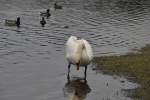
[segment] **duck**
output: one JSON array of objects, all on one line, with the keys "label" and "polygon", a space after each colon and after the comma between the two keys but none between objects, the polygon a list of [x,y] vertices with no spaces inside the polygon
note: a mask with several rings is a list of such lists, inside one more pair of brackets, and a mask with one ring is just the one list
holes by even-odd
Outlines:
[{"label": "duck", "polygon": [[80,67],[85,67],[85,71],[84,73],[86,78],[87,65],[88,66],[90,64],[93,58],[93,51],[91,46],[87,40],[83,39],[79,39],[75,36],[70,36],[67,41],[66,44],[66,58],[68,62],[68,73],[70,73],[70,69],[71,65],[76,65],[76,70],[79,70]]},{"label": "duck", "polygon": [[44,12],[40,12],[40,16],[46,17],[49,18],[51,16],[50,11],[50,9],[48,9]]},{"label": "duck", "polygon": [[40,22],[41,26],[44,27],[46,23],[46,22],[43,16],[42,19]]},{"label": "duck", "polygon": [[17,20],[12,20],[6,19],[5,21],[5,25],[8,26],[15,26],[20,27],[20,17],[17,17]]},{"label": "duck", "polygon": [[57,9],[62,9],[62,6],[57,4],[57,2],[54,3],[54,8]]}]

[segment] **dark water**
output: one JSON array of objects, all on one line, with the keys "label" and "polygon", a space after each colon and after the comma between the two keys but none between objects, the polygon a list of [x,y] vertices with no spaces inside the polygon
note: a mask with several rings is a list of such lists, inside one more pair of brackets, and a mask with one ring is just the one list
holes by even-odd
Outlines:
[{"label": "dark water", "polygon": [[[64,51],[64,46],[67,39],[70,35],[73,35],[87,39],[91,44],[94,50],[94,55],[96,56],[116,54],[123,54],[132,51],[134,51],[150,43],[150,14],[149,1],[144,1],[133,2],[125,0],[121,1],[117,0],[62,0],[58,2],[65,7],[61,10],[54,10],[53,7],[54,0],[0,0],[0,100],[71,100],[71,98],[78,98],[78,100],[132,100],[121,90],[126,89],[133,89],[137,87],[137,84],[130,82],[123,77],[115,76],[104,75],[99,72],[92,70],[93,64],[88,68],[87,77],[87,82],[73,77],[83,77],[84,68],[77,72],[72,66],[71,73],[71,79],[69,83],[66,76],[67,72],[67,62],[65,58]],[[40,12],[45,10],[47,8],[51,8],[52,16],[48,19],[46,19],[47,23],[44,28],[39,25],[41,17],[39,16]],[[18,16],[22,17],[21,18],[21,26],[19,29],[15,27],[9,27],[4,25],[5,19],[14,19]],[[65,26],[69,26],[66,29]]]}]

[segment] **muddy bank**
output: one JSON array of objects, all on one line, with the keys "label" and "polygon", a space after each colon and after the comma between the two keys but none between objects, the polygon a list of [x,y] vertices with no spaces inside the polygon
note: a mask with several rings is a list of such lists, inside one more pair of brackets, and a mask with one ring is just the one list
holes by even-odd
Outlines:
[{"label": "muddy bank", "polygon": [[96,63],[96,68],[105,72],[105,73],[121,75],[130,76],[135,77],[132,79],[131,77],[130,80],[133,81],[138,82],[141,86],[133,92],[131,96],[135,98],[137,98],[143,100],[149,100],[150,98],[150,94],[149,96],[150,90],[150,61],[150,45],[147,46],[143,48],[137,53],[136,54],[130,53],[126,55],[120,56],[110,56],[96,57],[94,60],[95,65]]}]

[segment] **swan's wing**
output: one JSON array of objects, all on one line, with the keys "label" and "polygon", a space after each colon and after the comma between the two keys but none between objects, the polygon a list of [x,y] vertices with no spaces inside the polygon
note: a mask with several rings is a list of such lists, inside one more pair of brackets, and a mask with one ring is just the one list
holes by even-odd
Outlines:
[{"label": "swan's wing", "polygon": [[70,53],[75,52],[75,50],[76,42],[77,38],[73,36],[71,36],[66,43],[66,53]]},{"label": "swan's wing", "polygon": [[71,36],[68,40],[66,44],[66,57],[67,59],[71,59],[73,56],[73,55],[77,50],[77,43],[76,42],[77,38],[73,36]]},{"label": "swan's wing", "polygon": [[82,39],[84,43],[87,53],[88,56],[91,61],[93,58],[93,51],[91,45],[87,42],[89,41],[87,41],[83,39]]}]

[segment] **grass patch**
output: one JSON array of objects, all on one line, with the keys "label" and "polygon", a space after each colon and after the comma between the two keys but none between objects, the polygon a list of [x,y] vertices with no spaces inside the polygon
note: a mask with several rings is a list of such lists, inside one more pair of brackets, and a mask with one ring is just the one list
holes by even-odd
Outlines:
[{"label": "grass patch", "polygon": [[150,45],[147,46],[143,48],[137,53],[136,54],[130,53],[126,55],[116,56],[109,56],[95,57],[93,62],[96,64],[97,68],[103,71],[107,71],[107,73],[119,74],[123,74],[133,76],[135,77],[133,81],[134,81],[140,84],[142,86],[137,89],[136,90],[132,95],[132,97],[137,98],[143,100],[150,100]]}]

